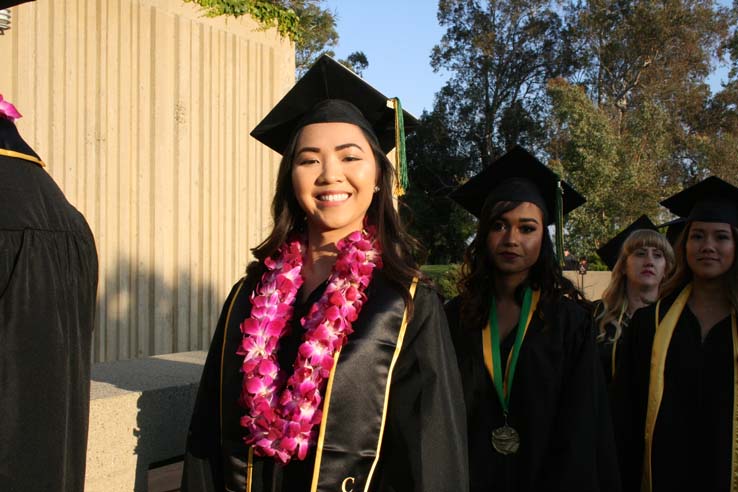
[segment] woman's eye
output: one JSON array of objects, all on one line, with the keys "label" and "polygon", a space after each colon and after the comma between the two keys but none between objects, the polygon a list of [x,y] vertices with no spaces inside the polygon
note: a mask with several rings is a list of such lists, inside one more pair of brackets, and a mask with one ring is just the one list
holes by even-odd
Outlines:
[{"label": "woman's eye", "polygon": [[645,251],[641,250],[637,250],[635,253],[635,254],[637,257],[641,257],[645,256]]},{"label": "woman's eye", "polygon": [[318,160],[313,158],[304,158],[298,162],[298,165],[304,165],[313,164],[318,162]]},{"label": "woman's eye", "polygon": [[349,155],[342,158],[344,159],[342,160],[350,162],[357,161],[361,160],[361,158],[357,156],[351,155]]},{"label": "woman's eye", "polygon": [[522,233],[528,234],[532,233],[536,231],[536,228],[531,226],[522,226],[520,229]]},{"label": "woman's eye", "polygon": [[505,229],[505,226],[503,222],[500,222],[498,221],[493,223],[491,229],[494,231],[501,231]]}]

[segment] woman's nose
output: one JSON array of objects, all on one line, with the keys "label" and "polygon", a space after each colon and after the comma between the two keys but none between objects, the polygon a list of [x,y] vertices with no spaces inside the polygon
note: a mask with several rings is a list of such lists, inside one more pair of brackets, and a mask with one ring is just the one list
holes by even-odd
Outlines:
[{"label": "woman's nose", "polygon": [[344,177],[342,167],[340,161],[336,158],[332,156],[329,156],[322,160],[321,173],[319,177],[319,181],[324,184],[336,183],[337,182],[342,182]]}]

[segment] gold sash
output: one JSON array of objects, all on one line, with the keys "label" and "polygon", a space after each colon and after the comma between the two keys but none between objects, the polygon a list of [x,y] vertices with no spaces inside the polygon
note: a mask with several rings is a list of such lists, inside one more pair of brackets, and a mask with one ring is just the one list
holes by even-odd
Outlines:
[{"label": "gold sash", "polygon": [[[652,472],[652,453],[653,435],[664,391],[664,373],[666,359],[670,342],[677,323],[692,291],[692,284],[688,284],[682,291],[669,309],[663,320],[659,322],[660,301],[656,304],[655,315],[655,324],[656,328],[653,342],[650,367],[650,376],[644,437],[644,462],[642,478],[642,492],[651,492],[653,479]],[[738,342],[738,329],[736,325],[736,313],[731,312],[731,327],[733,351],[734,379],[733,432],[731,458],[731,491],[738,492]]]},{"label": "gold sash", "polygon": [[39,159],[34,156],[28,154],[22,153],[16,151],[5,149],[0,149],[0,155],[9,157],[16,158],[32,162],[42,167],[45,167],[45,164]]}]

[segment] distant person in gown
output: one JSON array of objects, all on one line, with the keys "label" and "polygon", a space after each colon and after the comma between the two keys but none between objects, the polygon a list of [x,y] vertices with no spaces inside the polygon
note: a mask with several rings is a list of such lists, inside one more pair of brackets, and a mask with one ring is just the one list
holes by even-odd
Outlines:
[{"label": "distant person in gown", "polygon": [[738,333],[736,323],[738,308],[738,268],[736,264],[736,244],[738,240],[738,188],[716,177],[710,177],[662,202],[673,213],[686,219],[685,227],[676,244],[676,269],[672,278],[664,285],[662,299],[649,307],[638,310],[623,334],[614,387],[614,412],[625,490],[664,492],[684,491],[721,492],[738,490],[738,359]]},{"label": "distant person in gown", "polygon": [[654,303],[659,297],[660,288],[674,270],[674,255],[673,250],[666,237],[658,233],[655,226],[644,214],[600,248],[596,252],[611,271],[610,281],[594,309],[597,328],[597,339],[601,362],[607,381],[611,383],[615,373],[618,348],[623,330],[627,327],[636,310]]},{"label": "distant person in gown", "polygon": [[477,234],[466,251],[460,296],[448,302],[446,308],[461,375],[467,414],[471,492],[620,491],[610,416],[604,382],[597,357],[590,308],[572,283],[564,277],[554,252],[547,226],[585,201],[577,192],[523,148],[517,146],[450,195],[462,206],[479,218]]}]

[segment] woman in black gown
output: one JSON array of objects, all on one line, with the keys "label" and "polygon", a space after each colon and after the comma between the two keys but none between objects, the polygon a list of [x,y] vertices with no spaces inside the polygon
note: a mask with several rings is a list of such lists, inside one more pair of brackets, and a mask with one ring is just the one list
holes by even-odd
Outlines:
[{"label": "woman in black gown", "polygon": [[296,492],[311,491],[464,491],[467,474],[464,414],[459,377],[441,303],[436,293],[416,279],[420,275],[412,259],[413,240],[404,232],[392,203],[393,169],[385,154],[395,145],[394,122],[412,118],[387,107],[387,99],[330,57],[322,57],[251,134],[282,154],[273,206],[274,230],[254,251],[256,259],[228,297],[215,332],[202,378],[189,433],[182,491]]},{"label": "woman in black gown", "polygon": [[685,228],[676,244],[676,272],[664,287],[663,298],[656,304],[637,311],[624,333],[614,385],[614,412],[625,490],[664,491],[699,491],[710,492],[738,490],[738,393],[734,390],[738,381],[738,334],[736,330],[736,314],[738,307],[738,270],[735,259],[735,250],[738,239],[738,189],[716,177],[711,177],[662,202],[671,212],[688,219]]},{"label": "woman in black gown", "polygon": [[597,329],[597,343],[601,362],[607,382],[611,383],[617,367],[616,363],[618,350],[623,329],[628,325],[635,311],[655,302],[659,296],[659,291],[663,284],[670,276],[674,268],[674,255],[673,250],[666,237],[658,233],[654,224],[644,215],[597,250],[599,256],[612,272],[610,281],[600,301],[596,302],[594,310]]},{"label": "woman in black gown", "polygon": [[563,190],[563,214],[582,204],[584,199],[524,149],[516,147],[453,193],[451,197],[479,218],[477,234],[466,252],[460,295],[445,306],[461,372],[467,411],[471,490],[478,492],[505,491],[578,491],[619,490],[618,474],[603,378],[597,357],[591,313],[576,289],[561,273],[546,226],[554,221],[558,190]]}]

